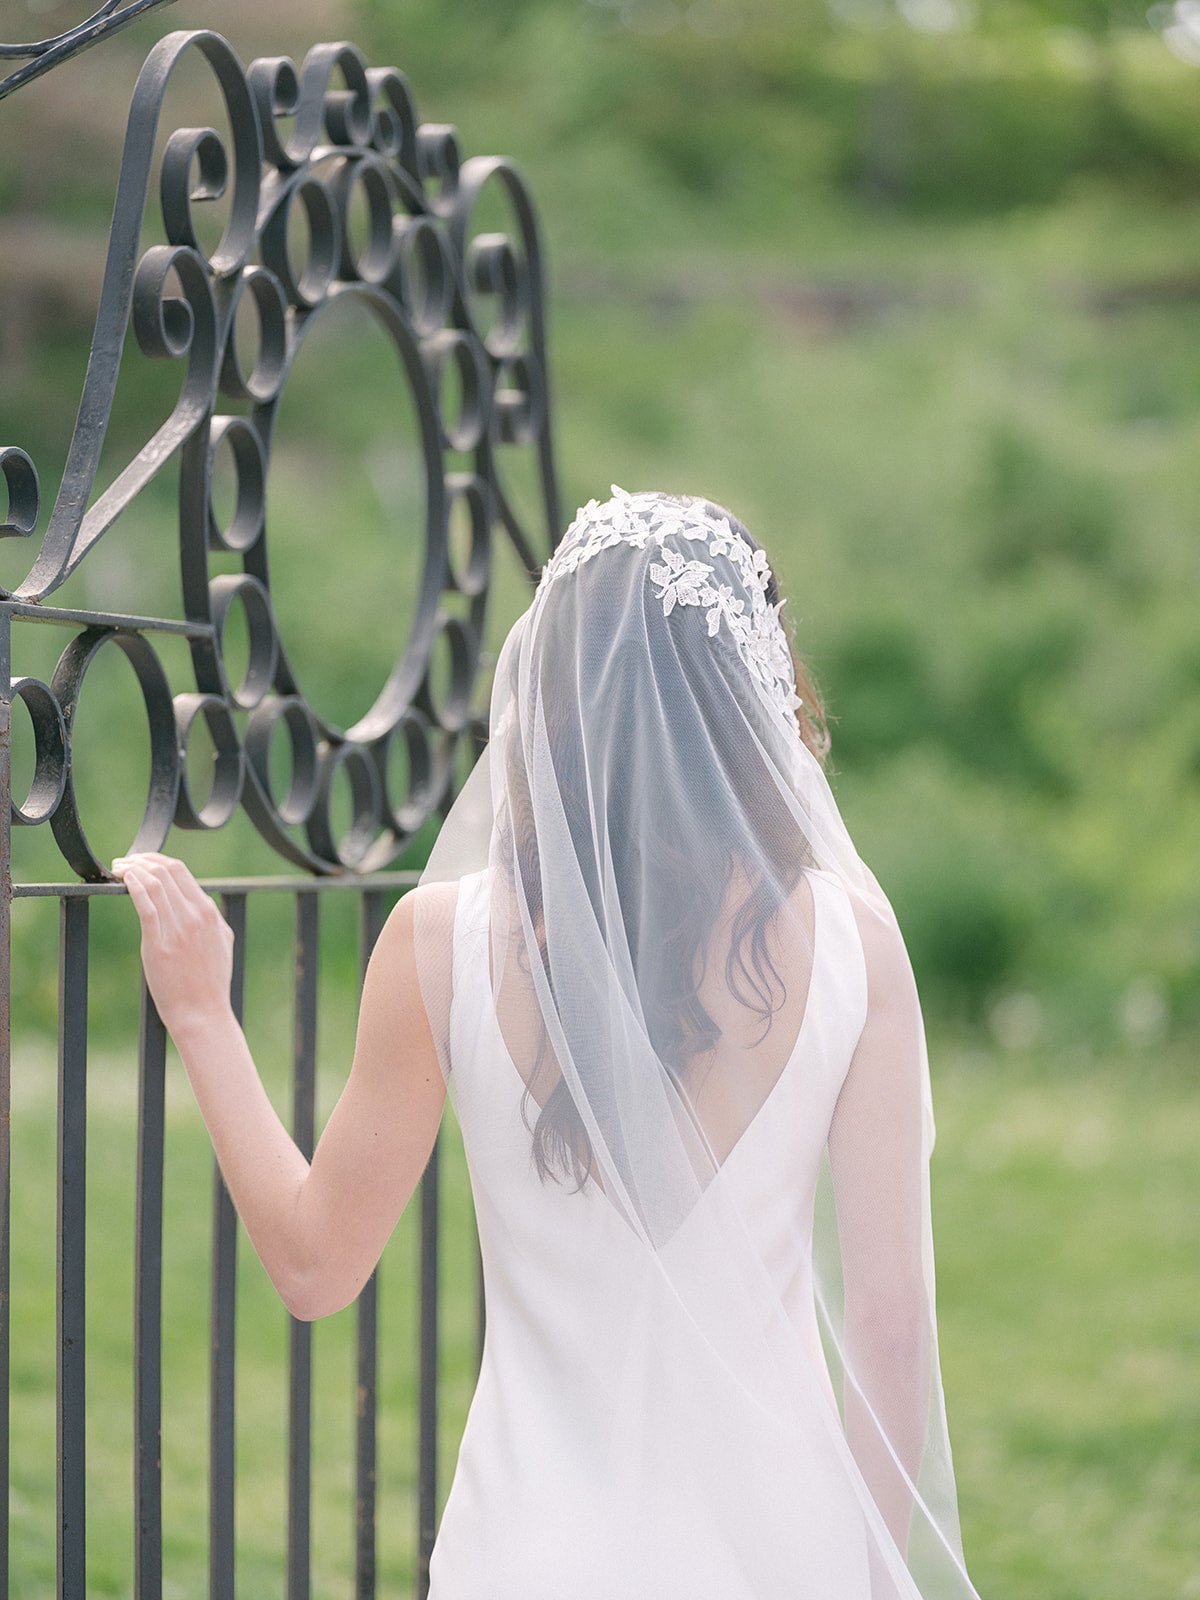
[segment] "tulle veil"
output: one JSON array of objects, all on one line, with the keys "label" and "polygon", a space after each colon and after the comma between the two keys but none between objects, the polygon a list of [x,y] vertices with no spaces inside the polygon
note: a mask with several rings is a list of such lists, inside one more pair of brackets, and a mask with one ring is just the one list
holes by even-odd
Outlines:
[{"label": "tulle veil", "polygon": [[[795,677],[770,562],[747,528],[723,507],[704,499],[614,490],[581,509],[544,568],[533,600],[503,641],[492,685],[487,744],[445,819],[416,893],[414,930],[421,988],[452,1101],[456,1088],[451,1046],[453,908],[456,889],[475,874],[486,875],[490,995],[511,1062],[501,1063],[530,1131],[528,1160],[511,1180],[597,1188],[662,1276],[684,1324],[716,1353],[728,1378],[771,1424],[772,1455],[763,1472],[786,1472],[789,1454],[819,1452],[864,1549],[862,1593],[827,1600],[958,1600],[976,1595],[964,1563],[938,1353],[929,1167],[935,1132],[923,1026],[909,959],[889,902],[847,835],[821,764],[801,735]],[[781,1072],[817,1070],[821,1016],[814,993],[814,881],[821,877],[848,897],[861,943],[861,979],[846,985],[856,1041],[832,1090],[816,1188],[796,1183],[795,1228],[812,1236],[805,1300],[820,1341],[798,1337],[795,1308],[762,1252],[723,1164],[756,1118],[772,1116]],[[811,1595],[800,1572],[787,1571],[768,1600]]]}]

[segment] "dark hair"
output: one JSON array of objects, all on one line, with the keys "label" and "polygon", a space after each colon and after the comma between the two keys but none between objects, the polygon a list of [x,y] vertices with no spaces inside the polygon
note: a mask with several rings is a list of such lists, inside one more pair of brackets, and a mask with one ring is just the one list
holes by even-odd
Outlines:
[{"label": "dark hair", "polygon": [[[700,1000],[694,974],[697,953],[704,961],[709,939],[738,866],[737,840],[698,836],[698,804],[685,814],[678,806],[655,818],[653,839],[646,839],[622,814],[632,798],[622,785],[623,765],[616,762],[607,803],[612,872],[618,884],[658,879],[678,910],[673,930],[657,949],[639,951],[637,925],[625,925],[631,952],[644,968],[658,968],[652,993],[666,997],[646,1020],[654,1046],[668,1071],[681,1072],[695,1054],[713,1047],[722,1033]],[[689,651],[735,648],[723,631],[710,638],[698,607],[678,607],[672,612],[662,674],[667,695],[674,680],[687,687],[679,697],[682,717],[701,718],[721,757],[713,781],[732,791],[757,836],[784,839],[791,858],[773,861],[773,874],[750,889],[733,918],[725,975],[731,993],[764,1019],[764,1037],[787,989],[768,953],[767,928],[811,859],[806,839],[784,823],[786,806],[772,783],[763,783],[744,730],[747,720],[765,743],[777,737],[743,669],[729,673],[729,682],[746,684],[739,702],[745,718],[728,716],[728,703],[704,707],[702,686],[686,675]],[[592,1146],[568,1086],[560,1076],[531,1129],[533,1158],[540,1178],[572,1176],[581,1189],[592,1169]],[[545,952],[540,868],[525,770],[518,760],[508,767],[508,812],[501,854],[507,870],[515,870],[538,935],[545,975],[553,984]],[[592,825],[577,720],[566,716],[556,736],[554,762],[571,832],[583,843],[591,839]],[[789,632],[788,639],[801,706],[795,712],[801,739],[823,764],[830,742],[822,704],[812,676],[798,657]],[[603,708],[615,728],[637,710],[618,667],[605,676]],[[597,603],[580,609],[589,629],[604,630],[602,568],[590,574]],[[543,1027],[521,1107],[524,1118],[550,1042]],[[722,506],[701,502],[715,516],[723,516],[752,549],[760,546],[741,522]],[[548,672],[540,688],[548,703],[553,699],[555,680]],[[773,573],[765,591],[770,605],[780,601]],[[591,852],[582,848],[579,862],[588,878]],[[585,649],[586,641],[563,638],[563,648]],[[588,883],[599,907],[602,886]],[[553,630],[555,619],[544,615],[540,625]],[[627,901],[631,916],[638,897],[631,892]],[[694,871],[696,859],[705,860],[705,871]],[[776,984],[783,996],[772,1002]]]}]

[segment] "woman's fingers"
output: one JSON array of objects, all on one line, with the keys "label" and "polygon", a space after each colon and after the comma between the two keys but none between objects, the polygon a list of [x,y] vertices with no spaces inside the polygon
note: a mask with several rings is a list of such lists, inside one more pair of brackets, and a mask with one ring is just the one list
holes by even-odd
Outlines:
[{"label": "woman's fingers", "polygon": [[129,885],[136,881],[140,883],[157,915],[156,931],[161,939],[169,939],[178,933],[185,919],[187,910],[186,900],[172,875],[165,868],[165,858],[146,853],[113,860],[113,871]]},{"label": "woman's fingers", "polygon": [[151,873],[162,878],[182,893],[187,894],[193,887],[199,894],[203,894],[190,871],[182,861],[159,852],[146,851],[114,859],[113,866],[114,872],[127,865],[141,866]]},{"label": "woman's fingers", "polygon": [[205,927],[217,927],[223,932],[231,932],[215,901],[200,885],[185,863],[177,858],[167,857],[156,857],[162,864],[162,870],[169,878],[185,920],[194,921]]},{"label": "woman's fingers", "polygon": [[154,931],[162,942],[166,942],[176,933],[179,920],[169,885],[163,882],[161,876],[149,867],[132,863],[126,870],[125,880],[132,890],[132,885],[138,884],[155,912]]},{"label": "woman's fingers", "polygon": [[203,890],[188,867],[179,858],[163,858],[163,871],[169,878],[181,906],[185,908],[188,915],[204,922],[222,920],[216,904],[208,893]]},{"label": "woman's fingers", "polygon": [[111,869],[114,876],[130,881],[134,873],[139,874],[159,913],[160,926],[163,932],[182,935],[199,928],[215,930],[231,939],[233,933],[214,900],[200,885],[184,862],[158,852],[139,852],[130,856],[114,858]]},{"label": "woman's fingers", "polygon": [[155,938],[161,939],[161,926],[157,907],[140,873],[134,870],[120,874],[124,879],[131,900],[137,913],[144,932]]}]

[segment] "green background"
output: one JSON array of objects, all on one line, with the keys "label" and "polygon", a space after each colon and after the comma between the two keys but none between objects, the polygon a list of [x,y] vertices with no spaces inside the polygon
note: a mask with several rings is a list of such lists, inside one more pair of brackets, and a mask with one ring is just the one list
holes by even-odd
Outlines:
[{"label": "green background", "polygon": [[[423,119],[456,123],[466,152],[512,154],[538,197],[548,261],[553,399],[565,512],[615,483],[702,493],[735,508],[771,553],[797,644],[827,696],[833,737],[832,783],[853,836],[897,906],[926,1004],[939,1131],[933,1173],[942,1362],[969,1567],[981,1595],[1066,1600],[1200,1597],[1195,1050],[1200,1024],[1200,634],[1196,628],[1200,397],[1200,77],[1164,40],[1165,8],[1003,4],[981,14],[936,5],[811,7],[784,0],[609,5],[576,0],[337,5],[177,5],[0,106],[0,438],[30,450],[52,499],[79,394],[130,87],[145,49],[167,27],[216,26],[246,60],[344,36],[409,73]],[[406,630],[420,554],[414,540],[414,420],[391,351],[349,311],[313,333],[285,395],[268,494],[275,602],[304,686],[321,708],[348,720],[369,705]],[[89,1593],[129,1591],[129,1339],[136,970],[131,908],[95,905],[89,1098]],[[52,905],[14,908],[13,1565],[18,1594],[44,1594],[53,1574],[53,1210],[55,923]],[[167,1161],[168,1272],[164,1455],[172,1594],[202,1593],[208,1174],[207,1137],[173,1057]],[[244,1241],[239,1328],[239,1561],[246,1593],[279,1587],[286,1315]],[[411,1569],[415,1213],[403,1219],[383,1264],[380,1550],[385,1591]],[[84,820],[102,852],[126,847],[147,760],[129,669],[102,657],[86,686],[78,761]],[[345,1594],[351,1530],[352,1311],[317,1326],[316,1591]],[[168,470],[68,585],[63,603],[177,606],[174,487]],[[470,1199],[448,1126],[443,1485],[472,1380]],[[277,1106],[287,1106],[288,904],[254,902],[247,1029]],[[349,903],[325,913],[320,1116],[344,1081],[353,1030],[357,958]],[[122,467],[173,403],[179,375],[129,351],[98,482]],[[268,870],[271,860],[240,818],[221,837],[170,841],[201,872]],[[524,600],[515,561],[502,560],[487,628],[493,651]],[[14,667],[47,677],[67,634],[26,628]],[[44,828],[15,835],[15,876],[58,875]],[[180,77],[176,126],[215,110],[200,71]],[[0,580],[23,576],[28,545],[0,551]],[[18,721],[13,759],[28,774],[28,730]],[[187,661],[163,656],[182,688]]]}]

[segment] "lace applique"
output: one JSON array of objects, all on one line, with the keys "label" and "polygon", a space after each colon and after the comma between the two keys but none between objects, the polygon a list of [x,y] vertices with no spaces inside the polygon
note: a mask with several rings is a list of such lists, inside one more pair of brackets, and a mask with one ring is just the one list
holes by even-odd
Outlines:
[{"label": "lace applique", "polygon": [[[802,701],[796,693],[793,663],[778,613],[785,602],[769,603],[766,592],[771,575],[766,552],[752,547],[731,526],[727,518],[713,516],[700,502],[680,503],[653,492],[629,493],[613,484],[611,499],[601,504],[593,499],[579,510],[544,569],[534,597],[535,606],[554,579],[572,572],[600,551],[623,542],[641,549],[657,544],[662,560],[649,565],[648,576],[667,616],[676,605],[704,605],[709,637],[716,634],[724,622],[748,670],[785,717],[792,719]],[[698,557],[686,558],[668,539],[702,543],[710,555],[728,557],[740,575],[745,596],[735,593],[732,584],[713,581],[714,565]]]}]

